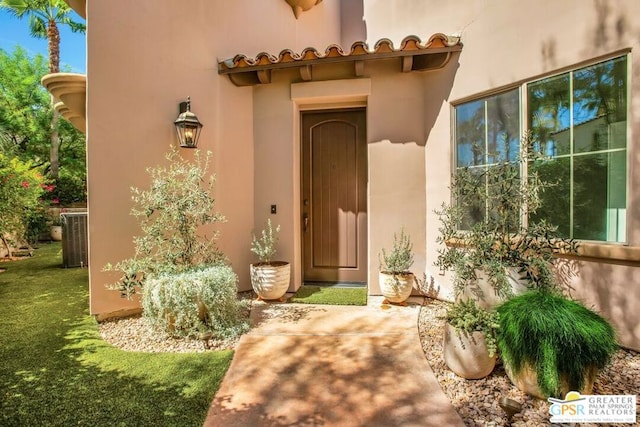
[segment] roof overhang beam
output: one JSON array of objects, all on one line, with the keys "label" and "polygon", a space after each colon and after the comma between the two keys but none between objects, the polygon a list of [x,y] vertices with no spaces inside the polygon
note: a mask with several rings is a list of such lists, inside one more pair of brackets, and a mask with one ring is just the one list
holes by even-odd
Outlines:
[{"label": "roof overhang beam", "polygon": [[452,43],[451,38],[436,33],[426,45],[421,45],[419,39],[413,35],[404,39],[400,48],[396,50],[388,39],[383,39],[377,42],[373,51],[368,51],[365,42],[357,42],[353,44],[350,53],[345,54],[339,46],[333,45],[328,47],[324,55],[311,48],[307,48],[299,56],[288,50],[282,51],[278,57],[263,53],[252,59],[239,55],[231,59],[219,62],[218,67],[218,74],[227,75],[236,86],[251,86],[261,84],[267,84],[271,82],[271,73],[275,70],[297,68],[302,81],[313,81],[313,66],[323,65],[352,63],[355,77],[360,77],[364,75],[365,63],[373,61],[399,59],[399,70],[403,72],[436,70],[444,67],[450,60],[453,54],[462,50],[462,45],[457,38]]}]

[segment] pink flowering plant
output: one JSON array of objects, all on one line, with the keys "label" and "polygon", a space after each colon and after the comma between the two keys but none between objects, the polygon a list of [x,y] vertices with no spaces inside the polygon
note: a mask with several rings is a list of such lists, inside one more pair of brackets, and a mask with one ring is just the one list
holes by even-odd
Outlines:
[{"label": "pink flowering plant", "polygon": [[47,205],[55,207],[62,206],[68,206],[77,203],[86,203],[87,198],[86,183],[83,177],[71,173],[65,169],[61,169],[58,178],[49,178],[44,182],[42,186],[45,192],[42,198]]},{"label": "pink flowering plant", "polygon": [[44,191],[41,185],[43,181],[42,175],[34,168],[30,162],[23,162],[17,158],[11,158],[0,152],[0,241],[6,250],[7,256],[11,257],[16,245],[25,240],[28,228],[29,219],[40,206],[40,198]]}]

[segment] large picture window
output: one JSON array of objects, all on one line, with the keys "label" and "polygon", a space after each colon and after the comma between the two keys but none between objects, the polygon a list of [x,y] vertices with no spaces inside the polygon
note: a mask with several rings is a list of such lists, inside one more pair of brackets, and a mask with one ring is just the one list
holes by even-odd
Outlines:
[{"label": "large picture window", "polygon": [[[531,220],[544,219],[557,226],[560,236],[585,240],[622,242],[626,240],[627,145],[626,141],[627,115],[627,57],[623,56],[559,75],[528,83],[520,87],[492,96],[457,105],[455,109],[455,139],[456,167],[482,172],[494,164],[505,161],[516,162],[522,129],[528,129],[537,146],[550,160],[537,165],[526,165],[529,170],[536,170],[544,180],[555,184],[543,194],[543,206]],[[484,220],[485,208],[480,201],[477,208],[467,213],[465,221],[475,222]]]}]

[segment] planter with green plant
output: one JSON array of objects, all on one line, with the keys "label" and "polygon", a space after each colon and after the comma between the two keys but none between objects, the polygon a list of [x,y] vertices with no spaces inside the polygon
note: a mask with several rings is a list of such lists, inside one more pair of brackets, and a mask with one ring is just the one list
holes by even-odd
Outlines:
[{"label": "planter with green plant", "polygon": [[51,240],[56,241],[61,241],[62,239],[62,232],[63,234],[62,226],[62,222],[59,214],[54,216],[53,217],[50,227],[50,236]]},{"label": "planter with green plant", "polygon": [[415,281],[414,274],[409,270],[413,264],[413,247],[409,236],[405,234],[402,228],[399,235],[394,232],[393,248],[388,254],[383,247],[379,256],[380,262],[379,283],[382,295],[385,297],[384,303],[405,304],[412,292]]},{"label": "planter with green plant", "polygon": [[443,348],[443,357],[446,364],[455,374],[467,379],[477,379],[485,377],[493,371],[496,362],[497,342],[497,331],[499,327],[499,316],[496,312],[486,310],[477,306],[474,300],[456,302],[447,312]]},{"label": "planter with green plant", "polygon": [[270,219],[268,219],[265,227],[262,231],[259,238],[254,234],[252,238],[251,250],[258,258],[259,262],[250,265],[250,272],[252,287],[260,300],[280,300],[282,301],[289,287],[290,281],[290,263],[283,261],[273,261],[276,251],[277,235],[281,229],[279,225],[274,229]]},{"label": "planter with green plant", "polygon": [[570,300],[559,294],[543,290],[534,290],[513,298],[498,307],[500,327],[497,342],[506,371],[513,383],[520,389],[531,395],[541,398],[553,397],[563,398],[568,391],[578,391],[582,394],[591,394],[593,383],[598,372],[608,364],[612,356],[618,349],[614,330],[607,320],[578,302]]},{"label": "planter with green plant", "polygon": [[538,153],[532,140],[526,135],[521,141],[518,161],[505,161],[481,168],[458,168],[452,179],[452,203],[443,205],[436,213],[439,217],[441,225],[437,242],[442,244],[436,264],[442,271],[454,271],[454,293],[457,299],[475,299],[483,308],[492,308],[515,295],[530,289],[556,289],[557,285],[552,268],[554,257],[558,254],[576,253],[578,244],[574,240],[560,237],[555,227],[542,220],[535,220],[535,214],[541,204],[541,193],[554,184],[539,179],[537,168],[548,160]]}]

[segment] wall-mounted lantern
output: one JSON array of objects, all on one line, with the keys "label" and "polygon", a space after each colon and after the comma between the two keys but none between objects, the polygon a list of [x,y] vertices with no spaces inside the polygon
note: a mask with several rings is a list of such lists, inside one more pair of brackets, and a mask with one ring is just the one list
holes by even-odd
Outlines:
[{"label": "wall-mounted lantern", "polygon": [[190,97],[187,97],[187,101],[179,104],[179,116],[174,122],[177,134],[181,147],[190,148],[196,148],[201,129],[203,125],[198,119],[196,115],[190,111]]}]

